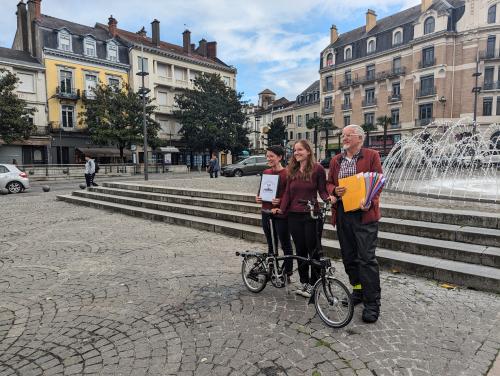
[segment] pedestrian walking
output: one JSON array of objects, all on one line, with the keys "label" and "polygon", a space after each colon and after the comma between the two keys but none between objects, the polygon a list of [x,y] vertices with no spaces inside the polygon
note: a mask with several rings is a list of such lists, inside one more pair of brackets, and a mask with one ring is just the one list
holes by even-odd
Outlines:
[{"label": "pedestrian walking", "polygon": [[378,222],[381,217],[379,206],[380,190],[375,196],[371,202],[360,202],[361,208],[355,211],[345,212],[342,203],[342,197],[346,192],[346,187],[339,187],[339,179],[366,172],[373,172],[382,173],[379,153],[374,150],[362,147],[365,139],[365,134],[361,126],[355,125],[349,125],[342,129],[343,152],[337,155],[330,161],[327,188],[333,198],[337,198],[338,202],[332,207],[332,224],[336,227],[345,270],[353,287],[353,304],[364,303],[362,318],[364,322],[372,323],[378,320],[380,309],[381,290],[380,285],[379,267],[375,254],[378,235]]},{"label": "pedestrian walking", "polygon": [[220,169],[219,161],[218,160],[216,154],[212,154],[212,156],[208,163],[207,171],[209,172],[210,176],[210,178],[218,178],[218,173]]},{"label": "pedestrian walking", "polygon": [[[287,187],[279,208],[273,211],[287,215],[289,228],[295,247],[297,256],[319,259],[321,255],[316,252],[317,233],[316,222],[311,216],[308,208],[302,201],[307,200],[315,202],[316,210],[320,210],[317,201],[318,194],[324,202],[330,199],[326,188],[326,174],[324,168],[319,164],[314,162],[315,158],[310,143],[305,140],[299,140],[294,144],[293,153],[287,168],[288,176]],[[319,271],[315,268],[302,261],[298,261],[298,268],[301,286],[294,292],[305,297],[310,297],[315,283],[319,278]]]},{"label": "pedestrian walking", "polygon": [[[263,202],[258,193],[256,197],[256,202],[262,204],[262,227],[267,241],[269,253],[274,253],[273,244],[273,235],[274,237],[277,251],[278,239],[284,255],[293,255],[293,251],[288,224],[287,216],[280,214],[270,214],[269,211],[280,206],[281,199],[285,192],[287,183],[287,169],[282,166],[282,162],[285,154],[283,147],[276,145],[267,148],[266,157],[268,164],[270,168],[263,171],[264,175],[270,174],[279,176],[278,181],[278,187],[276,197],[270,202]],[[283,268],[290,284],[290,277],[293,272],[293,259],[288,259],[284,261]],[[270,220],[272,220],[273,228],[271,228]]]},{"label": "pedestrian walking", "polygon": [[85,155],[85,161],[86,159],[85,168],[85,176],[86,184],[87,188],[94,185],[93,180],[95,176],[95,163],[93,159],[89,155]]}]

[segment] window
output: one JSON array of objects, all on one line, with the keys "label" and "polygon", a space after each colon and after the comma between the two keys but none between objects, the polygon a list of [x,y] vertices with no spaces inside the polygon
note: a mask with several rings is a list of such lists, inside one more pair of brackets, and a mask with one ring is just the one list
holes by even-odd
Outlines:
[{"label": "window", "polygon": [[365,113],[364,116],[364,123],[367,124],[373,125],[374,123],[375,113],[371,112],[369,113]]},{"label": "window", "polygon": [[352,47],[349,46],[344,49],[344,59],[347,60],[351,60],[352,58]]},{"label": "window", "polygon": [[490,35],[487,40],[487,44],[486,57],[490,58],[495,57],[495,52],[496,36],[492,35]]},{"label": "window", "polygon": [[375,88],[365,89],[365,105],[375,104]]},{"label": "window", "polygon": [[496,22],[496,4],[491,6],[490,6],[488,10],[487,18],[487,22],[488,24],[492,24]]},{"label": "window", "polygon": [[62,30],[58,32],[58,49],[65,51],[72,51],[71,35],[66,31]]},{"label": "window", "polygon": [[393,38],[393,45],[396,46],[402,44],[403,41],[402,36],[402,31],[399,31],[399,30],[395,32]]},{"label": "window", "polygon": [[290,131],[289,134],[289,140],[293,140],[293,131]]},{"label": "window", "polygon": [[291,123],[292,123],[293,119],[293,116],[291,115],[287,115],[286,118],[286,123],[287,125]]},{"label": "window", "polygon": [[60,73],[60,92],[63,93],[68,93],[68,94],[72,93],[72,73],[71,71],[61,70]]},{"label": "window", "polygon": [[327,76],[325,80],[325,87],[326,91],[332,91],[333,89],[333,77],[331,76]]},{"label": "window", "polygon": [[330,53],[327,55],[326,62],[326,66],[328,67],[333,65],[333,55],[334,54]]},{"label": "window", "polygon": [[325,110],[331,110],[332,108],[332,97],[326,97],[325,99],[324,106]]},{"label": "window", "polygon": [[302,139],[302,133],[299,132],[297,135],[297,139],[299,140]]},{"label": "window", "polygon": [[149,72],[148,65],[148,58],[146,58],[138,57],[138,71],[141,72],[143,71],[147,73]]},{"label": "window", "polygon": [[351,102],[350,93],[344,93],[344,107],[348,108],[350,106]]},{"label": "window", "polygon": [[372,39],[368,41],[367,48],[367,54],[374,53],[376,49],[376,43],[375,39]]},{"label": "window", "polygon": [[484,80],[484,90],[490,90],[494,88],[494,67],[485,67]]},{"label": "window", "polygon": [[420,95],[424,96],[425,95],[433,95],[434,93],[434,76],[432,75],[430,76],[421,77],[420,82]]},{"label": "window", "polygon": [[[200,76],[201,72],[193,70],[190,70],[189,74],[191,82],[192,81],[193,81]],[[228,82],[230,82],[229,76],[228,78]]]},{"label": "window", "polygon": [[6,173],[10,172],[6,167],[2,166],[0,166],[0,173]]},{"label": "window", "polygon": [[391,127],[395,128],[399,127],[399,109],[395,109],[391,110]]},{"label": "window", "polygon": [[35,93],[34,86],[34,76],[33,74],[21,73],[16,73],[16,74],[19,79],[18,87],[18,91],[23,92]]},{"label": "window", "polygon": [[352,80],[351,72],[352,71],[348,70],[344,72],[344,78],[345,84],[349,85],[350,84]]},{"label": "window", "polygon": [[[500,96],[497,97],[496,110],[496,114],[497,116],[500,115]],[[499,140],[500,142],[500,139]]]},{"label": "window", "polygon": [[426,103],[428,104],[423,104],[419,106],[419,115],[420,125],[424,126],[427,125],[432,122],[433,110],[433,104],[431,103]]},{"label": "window", "polygon": [[95,89],[97,88],[97,84],[98,80],[96,75],[94,74],[85,74],[85,94],[87,98],[95,98]]},{"label": "window", "polygon": [[396,73],[400,73],[402,69],[401,68],[401,57],[397,57],[393,59],[393,72]]},{"label": "window", "polygon": [[492,97],[487,97],[483,98],[483,116],[491,116],[492,114],[492,104],[493,100]]},{"label": "window", "polygon": [[297,118],[297,125],[298,127],[302,126],[302,115],[298,115]]},{"label": "window", "polygon": [[96,55],[96,41],[93,39],[89,37],[88,37],[84,39],[84,53],[86,56],[95,57]]},{"label": "window", "polygon": [[422,50],[422,67],[427,67],[434,66],[435,64],[434,51],[434,47],[429,47]]},{"label": "window", "polygon": [[400,83],[398,82],[392,84],[392,94],[391,92],[392,98],[399,98],[400,96]]},{"label": "window", "polygon": [[318,117],[318,113],[316,112],[313,113],[313,118],[317,118]]},{"label": "window", "polygon": [[175,67],[174,70],[175,79],[181,81],[187,81],[187,70],[183,68],[181,68]]},{"label": "window", "polygon": [[[118,62],[119,60],[118,52],[118,48],[117,44],[112,41],[111,41],[107,43],[107,59],[114,62]],[[145,59],[145,65],[146,67],[145,72],[148,72],[147,67],[147,59]],[[140,66],[139,64],[139,68],[140,70]]]},{"label": "window", "polygon": [[158,105],[163,106],[167,106],[167,92],[165,92],[159,91],[157,94],[157,99]]},{"label": "window", "polygon": [[113,89],[118,89],[120,85],[120,80],[118,78],[110,77],[108,79],[108,84],[109,86],[115,88]]},{"label": "window", "polygon": [[73,128],[74,126],[74,107],[72,106],[63,105],[62,108],[62,126],[65,128]]},{"label": "window", "polygon": [[348,116],[344,116],[344,127],[348,125],[350,125],[351,121],[350,120],[350,116],[346,115]]},{"label": "window", "polygon": [[366,80],[374,80],[375,78],[375,65],[373,64],[366,66]]},{"label": "window", "polygon": [[435,22],[434,17],[429,17],[425,19],[424,24],[424,35],[429,34],[434,32],[435,28]]},{"label": "window", "polygon": [[223,81],[226,86],[230,86],[230,77],[224,76],[223,77]]},{"label": "window", "polygon": [[310,138],[310,132],[305,132],[305,136],[306,140],[309,140]]},{"label": "window", "polygon": [[157,68],[158,76],[166,78],[169,77],[171,77],[171,66],[166,64],[158,63],[157,64]]},{"label": "window", "polygon": [[306,114],[305,117],[305,123],[306,127],[308,122],[309,122],[310,118],[310,114]]}]

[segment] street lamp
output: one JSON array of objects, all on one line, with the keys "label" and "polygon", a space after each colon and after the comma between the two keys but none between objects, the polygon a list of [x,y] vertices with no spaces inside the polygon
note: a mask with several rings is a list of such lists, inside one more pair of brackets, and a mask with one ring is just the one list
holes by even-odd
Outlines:
[{"label": "street lamp", "polygon": [[144,141],[143,145],[144,157],[144,178],[146,182],[148,179],[148,167],[149,169],[148,160],[148,148],[147,135],[146,112],[146,95],[151,91],[145,87],[145,76],[149,75],[144,69],[144,50],[142,42],[141,45],[141,71],[136,74],[142,77],[142,85],[139,91],[140,96],[141,94],[143,105],[143,125]]},{"label": "street lamp", "polygon": [[479,60],[476,56],[476,70],[473,74],[472,76],[475,77],[475,86],[474,86],[472,91],[474,94],[474,103],[473,124],[473,134],[477,133],[476,132],[477,109],[477,105],[478,95],[481,91],[482,87],[478,86],[478,79],[481,74],[479,71]]}]

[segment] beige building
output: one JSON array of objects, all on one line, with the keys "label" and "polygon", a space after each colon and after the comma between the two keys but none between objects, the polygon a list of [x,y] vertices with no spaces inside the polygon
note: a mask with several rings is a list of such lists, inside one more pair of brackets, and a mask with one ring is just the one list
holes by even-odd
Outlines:
[{"label": "beige building", "polygon": [[[393,119],[388,134],[389,147],[403,136],[412,134],[433,121],[451,120],[456,121],[463,118],[474,118],[474,95],[476,63],[481,74],[478,86],[483,87],[477,101],[477,120],[481,125],[479,129],[485,131],[489,124],[500,121],[500,57],[499,53],[500,33],[500,2],[487,0],[422,0],[421,4],[379,20],[373,10],[366,12],[366,25],[339,35],[335,25],[330,29],[331,43],[321,53],[320,70],[321,92],[321,113],[323,117],[331,118],[336,125],[376,123],[377,117],[385,115]],[[369,146],[382,150],[382,129],[370,133]],[[498,138],[499,134],[487,135]]]},{"label": "beige building", "polygon": [[173,118],[172,114],[175,107],[175,96],[184,90],[193,88],[193,81],[199,75],[205,73],[214,73],[219,74],[226,85],[234,89],[236,88],[236,69],[222,62],[217,55],[217,45],[216,41],[208,42],[204,39],[200,40],[198,46],[191,43],[191,34],[189,30],[183,31],[183,45],[181,46],[165,42],[160,40],[160,21],[154,20],[151,24],[151,34],[150,38],[144,28],[136,33],[117,28],[117,20],[111,17],[108,25],[98,24],[96,25],[107,30],[130,47],[130,62],[131,68],[129,77],[130,85],[137,90],[142,86],[142,64],[144,60],[144,72],[149,73],[145,77],[145,87],[149,90],[157,106],[156,119],[161,125],[159,137],[167,142],[167,146],[152,153],[152,160],[164,158],[167,163],[175,164],[188,164],[193,166],[205,164],[206,155],[194,155],[184,148],[181,142],[179,132],[181,125]]},{"label": "beige building", "polygon": [[18,97],[26,101],[27,107],[32,108],[36,110],[31,119],[36,126],[36,130],[32,136],[27,140],[22,140],[6,146],[0,139],[0,163],[11,163],[15,159],[18,164],[38,164],[47,163],[49,157],[50,139],[47,118],[47,103],[45,73],[45,69],[39,61],[26,52],[0,47],[0,70],[4,70],[13,73],[19,78],[19,82],[16,88],[16,93]]}]

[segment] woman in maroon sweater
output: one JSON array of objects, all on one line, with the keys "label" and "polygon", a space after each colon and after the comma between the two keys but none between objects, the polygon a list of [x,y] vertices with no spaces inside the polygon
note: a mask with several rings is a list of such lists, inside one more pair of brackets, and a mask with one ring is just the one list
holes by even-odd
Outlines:
[{"label": "woman in maroon sweater", "polygon": [[[283,167],[281,163],[285,154],[285,149],[278,145],[268,147],[266,154],[267,161],[270,168],[263,171],[263,174],[268,174],[279,175],[277,197],[270,202],[263,202],[260,196],[256,195],[256,202],[262,204],[262,225],[268,245],[268,252],[273,254],[273,243],[270,222],[269,222],[272,215],[268,212],[274,208],[278,208],[281,202],[281,198],[285,191],[287,183],[287,169]],[[274,229],[274,236],[276,247],[280,242],[284,255],[292,255],[293,253],[287,219],[285,215],[276,214],[273,219]],[[290,259],[284,261],[284,269],[289,281],[293,270],[293,261]]]},{"label": "woman in maroon sweater", "polygon": [[[319,259],[319,255],[315,252],[316,246],[316,221],[312,219],[308,207],[300,200],[309,200],[317,202],[318,193],[323,201],[329,200],[329,196],[326,189],[326,174],[324,168],[318,163],[314,163],[314,156],[310,144],[305,140],[299,140],[294,145],[294,153],[288,165],[288,181],[286,190],[280,205],[280,209],[274,209],[279,213],[288,215],[288,221],[289,229],[295,245],[297,256],[308,257]],[[300,281],[302,285],[295,293],[306,297],[310,297],[312,292],[312,287],[319,278],[319,271],[300,261],[298,262]]]}]

